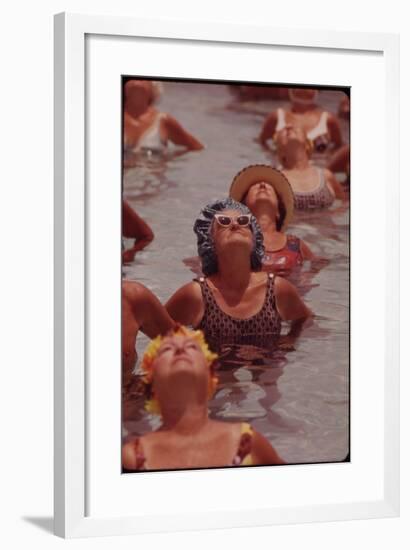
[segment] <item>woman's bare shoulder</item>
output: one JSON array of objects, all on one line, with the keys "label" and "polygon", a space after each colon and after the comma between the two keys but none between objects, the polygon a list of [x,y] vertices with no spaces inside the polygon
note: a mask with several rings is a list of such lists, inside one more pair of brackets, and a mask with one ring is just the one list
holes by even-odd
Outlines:
[{"label": "woman's bare shoulder", "polygon": [[176,322],[196,326],[203,316],[203,306],[202,293],[200,285],[197,281],[191,281],[181,287],[170,297],[165,306],[169,314]]},{"label": "woman's bare shoulder", "polygon": [[194,280],[189,282],[182,286],[171,296],[170,300],[175,297],[181,298],[192,299],[200,299],[202,294],[201,292],[201,288],[199,280]]},{"label": "woman's bare shoulder", "polygon": [[140,283],[135,281],[123,280],[122,283],[122,293],[124,297],[130,300],[134,300],[143,298],[152,294],[149,290]]},{"label": "woman's bare shoulder", "polygon": [[296,292],[296,290],[293,284],[289,282],[286,278],[276,275],[275,278],[274,282],[275,292],[276,296],[280,295],[286,297],[288,297]]},{"label": "woman's bare shoulder", "polygon": [[252,453],[253,463],[256,465],[276,465],[285,464],[285,462],[278,454],[267,439],[261,434],[255,430],[252,430]]},{"label": "woman's bare shoulder", "polygon": [[265,271],[258,271],[256,272],[252,272],[251,281],[251,285],[254,286],[264,285],[267,283],[269,276]]}]

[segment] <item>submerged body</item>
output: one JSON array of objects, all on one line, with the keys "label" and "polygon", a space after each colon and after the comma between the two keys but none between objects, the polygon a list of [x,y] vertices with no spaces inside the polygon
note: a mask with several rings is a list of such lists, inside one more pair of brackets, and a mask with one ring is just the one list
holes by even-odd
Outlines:
[{"label": "submerged body", "polygon": [[206,206],[202,212],[206,219],[198,219],[195,224],[195,229],[198,239],[198,253],[201,258],[203,272],[208,277],[184,285],[168,300],[166,307],[170,315],[176,322],[195,327],[200,327],[204,330],[206,339],[219,348],[225,344],[235,344],[248,343],[250,339],[257,339],[261,330],[266,333],[265,342],[269,347],[278,339],[280,332],[281,320],[290,321],[291,327],[287,336],[292,340],[297,338],[305,321],[310,318],[311,312],[301,300],[295,287],[284,279],[261,271],[263,254],[263,237],[255,218],[251,214],[247,207],[229,198]]},{"label": "submerged body", "polygon": [[266,118],[258,139],[262,144],[266,144],[270,140],[274,140],[275,135],[287,126],[296,126],[301,128],[306,134],[314,149],[318,153],[327,153],[332,144],[335,150],[342,145],[342,136],[339,122],[336,116],[329,112],[324,110],[317,106],[316,102],[318,94],[317,90],[304,88],[306,89],[289,89],[289,97],[291,101],[291,108],[287,110],[280,108],[274,111]]},{"label": "submerged body", "polygon": [[259,433],[255,433],[250,424],[246,423],[237,423],[233,424],[209,420],[209,425],[204,429],[198,444],[194,447],[191,440],[185,437],[180,437],[173,433],[158,431],[131,440],[124,453],[126,466],[124,472],[155,470],[221,467],[232,466],[245,466],[269,464],[271,465],[284,463],[269,447]]},{"label": "submerged body", "polygon": [[283,170],[284,173],[293,184],[296,210],[305,210],[329,208],[334,202],[336,198],[336,194],[334,189],[328,181],[333,177],[329,172],[322,168],[314,167],[308,167],[304,170]]},{"label": "submerged body", "polygon": [[[341,214],[328,210],[298,213],[297,224],[284,231],[302,239],[319,255],[329,259],[329,266],[313,276],[317,287],[308,292],[309,306],[319,314],[313,326],[304,332],[295,352],[285,354],[280,351],[272,362],[255,352],[244,346],[238,346],[236,359],[225,368],[225,356],[221,357],[220,386],[210,406],[212,418],[224,421],[249,422],[267,437],[287,462],[331,461],[346,456],[349,414],[348,401],[349,380],[348,355],[348,305],[349,301],[348,212]],[[151,166],[156,162],[165,169],[161,174],[161,184],[149,195],[144,194],[130,181],[126,182],[125,190],[133,205],[146,220],[154,220],[155,240],[138,259],[138,263],[124,266],[125,277],[139,280],[156,292],[161,301],[165,301],[175,290],[194,277],[180,259],[188,256],[197,256],[192,230],[193,215],[210,197],[217,197],[225,188],[220,179],[221,174],[234,175],[236,168],[231,159],[241,157],[244,166],[256,161],[268,162],[271,157],[251,140],[260,130],[261,114],[242,117],[240,127],[240,140],[230,140],[230,155],[217,154],[226,147],[226,134],[232,130],[232,112],[217,108],[231,100],[225,86],[213,85],[211,96],[208,84],[196,84],[189,88],[177,83],[169,83],[166,90],[164,109],[181,117],[175,106],[180,104],[182,95],[186,107],[184,120],[189,128],[201,127],[201,139],[214,145],[203,155],[186,155],[169,170],[169,163],[161,158],[145,161]],[[158,417],[143,414],[144,400],[140,395],[133,421],[124,423],[124,433],[143,434],[158,427]],[[178,215],[174,219],[170,235],[169,204],[177,205]],[[140,358],[148,339],[141,334],[136,345]],[[332,95],[327,93],[323,95],[325,109],[333,110]],[[302,276],[312,273],[310,262],[305,262],[301,271]],[[198,185],[199,173],[207,173],[207,186]],[[213,109],[219,113],[209,125],[209,112]],[[274,382],[279,371],[283,372],[278,388]],[[283,357],[288,362],[282,371],[276,364],[282,365]],[[160,178],[153,172],[152,179]],[[310,382],[301,384],[300,379]]]},{"label": "submerged body", "polygon": [[[202,277],[198,279],[201,288],[203,307],[203,315],[197,327],[207,335],[207,339],[212,349],[220,349],[224,345],[231,346],[241,344],[272,348],[278,340],[281,330],[281,318],[276,307],[274,289],[274,275],[269,272],[267,285],[262,278],[260,286],[265,294],[261,307],[254,312],[250,304],[260,304],[260,291],[246,294],[242,297],[242,309],[229,307],[229,301],[210,280]],[[246,312],[251,313],[246,317],[237,317]],[[218,299],[222,307],[218,303]]]},{"label": "submerged body", "polygon": [[127,168],[135,163],[135,154],[139,152],[159,153],[165,150],[169,141],[192,151],[203,149],[202,143],[186,130],[182,126],[176,119],[169,114],[157,110],[154,105],[157,96],[154,83],[150,81],[138,80],[129,80],[125,86],[124,125],[124,142],[125,164]]},{"label": "submerged body", "polygon": [[161,427],[157,430],[139,437],[130,438],[123,447],[123,468],[125,472],[147,470],[182,469],[267,464],[271,465],[284,463],[266,439],[246,423],[222,422],[208,418],[208,401],[214,392],[217,382],[212,370],[216,356],[210,353],[201,333],[190,331],[183,326],[161,340],[155,350],[147,351],[146,381],[150,388],[150,392],[157,403],[162,422]]},{"label": "submerged body", "polygon": [[234,177],[230,190],[230,196],[246,205],[255,216],[263,233],[264,253],[262,260],[262,270],[271,271],[280,276],[288,277],[300,267],[307,260],[314,260],[314,255],[308,246],[302,239],[285,233],[286,226],[291,222],[294,210],[295,196],[291,186],[284,174],[268,165],[250,165],[242,170]]},{"label": "submerged body", "polygon": [[336,199],[345,200],[345,192],[330,170],[314,166],[310,161],[310,146],[305,132],[300,128],[289,125],[278,133],[276,139],[278,154],[282,167],[282,171],[291,185],[295,199],[295,209],[300,210],[313,210],[329,208]]}]

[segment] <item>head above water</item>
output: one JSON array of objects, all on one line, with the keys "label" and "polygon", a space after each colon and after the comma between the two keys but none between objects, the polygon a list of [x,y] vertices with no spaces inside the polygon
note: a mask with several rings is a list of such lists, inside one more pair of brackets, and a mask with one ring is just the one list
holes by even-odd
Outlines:
[{"label": "head above water", "polygon": [[263,183],[273,189],[277,199],[278,213],[277,228],[279,231],[285,228],[292,218],[294,209],[294,197],[292,189],[287,179],[283,173],[276,169],[268,165],[257,164],[248,166],[241,170],[234,178],[231,185],[229,193],[232,198],[252,208],[252,188],[257,184]]},{"label": "head above water", "polygon": [[285,161],[288,155],[293,153],[296,151],[304,151],[309,158],[311,156],[313,149],[313,144],[302,127],[294,125],[287,125],[273,136],[277,148],[277,152],[280,160],[283,165],[287,164]]},{"label": "head above water", "polygon": [[160,88],[156,82],[145,80],[128,80],[124,87],[125,106],[132,109],[133,111],[143,113],[156,101],[160,94]]},{"label": "head above water", "polygon": [[201,378],[207,389],[207,399],[211,398],[215,390],[218,380],[215,374],[215,367],[218,356],[210,350],[204,336],[203,332],[199,330],[191,330],[184,326],[179,325],[164,336],[159,336],[152,340],[147,347],[142,360],[141,367],[144,374],[143,378],[149,398],[146,404],[146,408],[149,412],[160,414],[161,407],[153,389],[157,385],[161,391],[161,386],[172,387],[171,378],[173,374],[185,368],[191,371],[191,374],[196,374],[200,384]]},{"label": "head above water", "polygon": [[261,221],[260,216],[264,216],[264,220],[266,220],[266,214],[273,221],[274,219],[277,232],[282,230],[286,213],[286,207],[280,195],[278,195],[273,187],[264,181],[260,181],[253,184],[249,189],[242,202],[252,211],[259,221]]},{"label": "head above water", "polygon": [[306,105],[313,105],[316,103],[318,96],[318,90],[310,88],[290,88],[288,92],[290,101],[295,104]]},{"label": "head above water", "polygon": [[251,269],[258,272],[262,266],[262,259],[264,255],[263,236],[256,219],[245,205],[236,201],[231,198],[226,198],[209,204],[202,209],[199,218],[195,221],[193,229],[197,236],[198,255],[200,256],[202,264],[202,271],[207,276],[218,273],[218,259],[215,244],[215,233],[212,228],[215,222],[215,215],[224,212],[231,213],[238,212],[238,214],[246,215],[250,216],[248,228],[252,235],[252,248],[250,254]]}]

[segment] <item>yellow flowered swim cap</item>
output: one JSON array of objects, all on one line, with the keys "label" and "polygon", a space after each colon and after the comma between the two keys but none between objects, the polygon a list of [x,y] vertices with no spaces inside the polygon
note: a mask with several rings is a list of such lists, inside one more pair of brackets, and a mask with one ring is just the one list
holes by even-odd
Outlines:
[{"label": "yellow flowered swim cap", "polygon": [[151,396],[146,402],[145,407],[148,412],[156,414],[161,414],[158,401],[152,397],[152,392],[151,388],[153,377],[153,364],[158,354],[159,349],[161,346],[164,338],[176,335],[188,336],[198,343],[203,353],[210,370],[210,376],[208,392],[208,398],[212,397],[218,382],[218,378],[214,373],[214,368],[218,355],[210,350],[203,334],[202,330],[192,330],[182,325],[178,325],[175,329],[163,336],[158,336],[151,341],[147,347],[142,359],[141,366],[143,373],[143,381],[146,386],[148,394]]}]

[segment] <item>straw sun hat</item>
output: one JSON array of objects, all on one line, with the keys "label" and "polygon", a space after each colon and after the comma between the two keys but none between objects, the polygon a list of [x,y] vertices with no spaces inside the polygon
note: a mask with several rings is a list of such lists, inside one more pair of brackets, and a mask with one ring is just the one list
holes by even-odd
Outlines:
[{"label": "straw sun hat", "polygon": [[243,168],[234,178],[230,187],[229,196],[238,202],[242,202],[250,187],[254,184],[260,182],[264,182],[272,186],[283,203],[286,211],[283,223],[284,228],[292,219],[294,208],[294,197],[292,189],[287,179],[282,172],[268,165],[256,164]]}]

